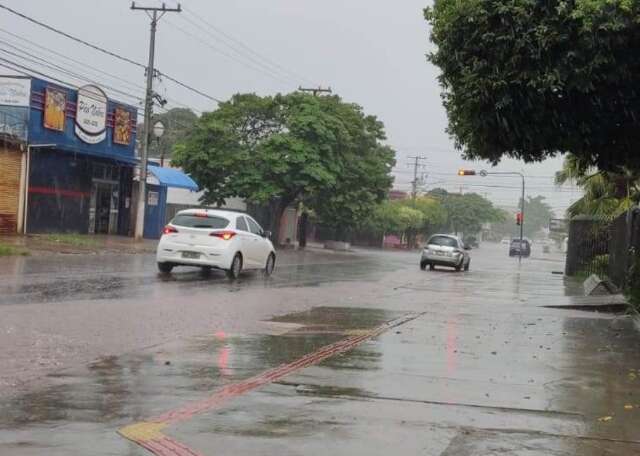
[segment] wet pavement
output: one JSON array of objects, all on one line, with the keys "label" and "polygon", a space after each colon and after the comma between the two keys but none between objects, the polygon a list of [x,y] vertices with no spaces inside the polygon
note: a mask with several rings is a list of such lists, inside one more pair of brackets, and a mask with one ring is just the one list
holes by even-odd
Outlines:
[{"label": "wet pavement", "polygon": [[327,454],[514,455],[640,455],[640,336],[629,316],[545,307],[581,304],[580,286],[552,273],[563,268],[560,255],[538,253],[520,264],[499,247],[487,244],[473,252],[472,272],[419,271],[416,253],[361,251],[350,253],[282,252],[277,273],[270,280],[250,273],[234,284],[216,272],[210,275],[186,269],[168,277],[158,275],[151,255],[60,256],[1,259],[0,269],[0,455],[282,454],[287,455]]}]

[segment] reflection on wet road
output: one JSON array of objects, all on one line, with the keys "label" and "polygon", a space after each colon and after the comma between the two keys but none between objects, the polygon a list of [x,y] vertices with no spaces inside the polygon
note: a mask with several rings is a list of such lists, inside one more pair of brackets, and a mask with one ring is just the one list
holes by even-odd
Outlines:
[{"label": "reflection on wet road", "polygon": [[[640,455],[640,352],[640,339],[629,317],[544,308],[549,304],[574,303],[578,287],[551,272],[563,268],[559,257],[539,255],[519,265],[491,249],[474,251],[473,270],[467,274],[420,271],[414,254],[373,252],[341,255],[315,253],[283,255],[277,275],[269,280],[252,274],[233,284],[218,274],[204,276],[198,271],[179,272],[170,278],[156,275],[152,257],[74,258],[69,263],[51,264],[43,261],[3,264],[0,279],[4,360],[20,354],[60,360],[62,369],[47,365],[33,371],[46,376],[37,383],[25,374],[29,369],[16,362],[12,379],[28,379],[15,393],[0,398],[0,455],[133,455],[154,454],[115,433],[124,428],[139,436],[163,435],[174,451],[159,454],[223,454],[350,454],[493,455]],[[372,333],[379,326],[407,315],[418,316],[388,331]],[[336,344],[345,349],[306,363]],[[34,333],[45,346],[30,347]],[[126,428],[137,423],[148,423],[155,419],[150,427]],[[233,393],[219,403],[221,392]],[[73,363],[66,350],[82,362]]]}]

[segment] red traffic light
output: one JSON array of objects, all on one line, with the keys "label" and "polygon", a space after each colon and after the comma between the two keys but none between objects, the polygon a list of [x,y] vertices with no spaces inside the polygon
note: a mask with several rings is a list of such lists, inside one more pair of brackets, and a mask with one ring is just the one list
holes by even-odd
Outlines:
[{"label": "red traffic light", "polygon": [[476,175],[476,171],[474,170],[459,169],[458,174],[460,176],[474,176]]},{"label": "red traffic light", "polygon": [[522,225],[523,221],[523,214],[520,212],[519,211],[516,215],[516,223],[518,226]]}]

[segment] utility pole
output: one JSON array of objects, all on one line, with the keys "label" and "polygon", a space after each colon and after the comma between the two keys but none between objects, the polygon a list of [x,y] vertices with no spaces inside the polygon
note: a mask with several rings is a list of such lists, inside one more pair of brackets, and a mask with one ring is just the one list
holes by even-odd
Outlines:
[{"label": "utility pole", "polygon": [[181,12],[181,7],[179,3],[176,8],[169,8],[163,3],[161,7],[138,7],[134,1],[131,5],[131,10],[135,10],[144,11],[151,18],[150,34],[149,59],[146,71],[147,78],[146,83],[145,105],[144,118],[143,147],[141,155],[140,172],[140,178],[138,192],[138,199],[135,232],[135,240],[142,240],[144,231],[144,223],[146,200],[146,192],[147,164],[149,152],[149,145],[151,137],[151,120],[154,95],[153,88],[155,52],[155,38],[158,21],[168,12]]},{"label": "utility pole", "polygon": [[411,181],[412,187],[412,199],[415,201],[417,197],[418,183],[418,170],[421,165],[420,162],[428,159],[423,156],[412,156],[414,157],[407,157],[414,162],[410,163],[414,168],[414,178],[412,182]]},{"label": "utility pole", "polygon": [[331,88],[330,87],[326,88],[323,88],[320,86],[316,88],[303,88],[301,85],[298,89],[299,91],[304,92],[312,93],[314,96],[318,96],[321,93],[326,93],[331,94],[333,93]]},{"label": "utility pole", "polygon": [[[308,211],[303,207],[299,222],[298,228],[298,247],[301,249],[305,249],[307,242]],[[316,97],[322,93],[333,94],[331,87],[325,88],[320,86],[316,88],[304,88],[301,86],[297,89],[302,92],[312,93]]]}]

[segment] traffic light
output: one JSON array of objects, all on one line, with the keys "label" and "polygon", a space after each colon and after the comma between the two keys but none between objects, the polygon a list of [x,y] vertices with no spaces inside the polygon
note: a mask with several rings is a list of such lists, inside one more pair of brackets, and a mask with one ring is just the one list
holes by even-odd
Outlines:
[{"label": "traffic light", "polygon": [[461,169],[458,171],[458,175],[461,176],[474,176],[476,175],[476,171],[474,170],[469,170]]},{"label": "traffic light", "polygon": [[520,212],[519,211],[516,215],[516,223],[518,226],[522,225],[523,221],[523,214]]}]

